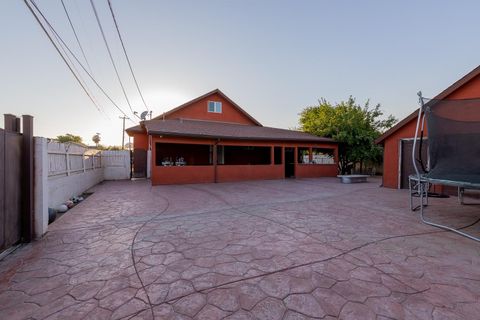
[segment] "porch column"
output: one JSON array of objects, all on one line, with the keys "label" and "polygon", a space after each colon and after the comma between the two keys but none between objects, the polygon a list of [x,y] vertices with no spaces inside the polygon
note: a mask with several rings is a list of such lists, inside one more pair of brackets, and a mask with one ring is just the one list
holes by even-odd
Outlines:
[{"label": "porch column", "polygon": [[294,148],[294,161],[295,167],[298,163],[298,148],[296,145]]},{"label": "porch column", "polygon": [[270,157],[271,157],[270,165],[274,165],[275,164],[274,161],[274,146],[270,146],[271,150],[270,155],[271,153]]},{"label": "porch column", "polygon": [[214,168],[214,183],[216,183],[218,182],[217,175],[217,142],[214,145],[213,143],[212,152],[213,152],[212,156],[212,160]]},{"label": "porch column", "polygon": [[285,164],[285,146],[282,146],[281,149],[281,161],[284,166]]},{"label": "porch column", "polygon": [[313,148],[311,147],[309,147],[309,163],[312,163],[313,159]]}]

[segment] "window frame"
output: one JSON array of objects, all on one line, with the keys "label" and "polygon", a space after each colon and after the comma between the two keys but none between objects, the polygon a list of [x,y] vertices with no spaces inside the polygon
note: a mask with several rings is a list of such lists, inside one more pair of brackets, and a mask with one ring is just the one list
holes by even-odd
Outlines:
[{"label": "window frame", "polygon": [[[207,106],[207,111],[210,113],[217,113],[221,114],[222,112],[222,102],[220,101],[208,101]],[[213,110],[212,112],[210,108],[212,102],[213,106]]]}]

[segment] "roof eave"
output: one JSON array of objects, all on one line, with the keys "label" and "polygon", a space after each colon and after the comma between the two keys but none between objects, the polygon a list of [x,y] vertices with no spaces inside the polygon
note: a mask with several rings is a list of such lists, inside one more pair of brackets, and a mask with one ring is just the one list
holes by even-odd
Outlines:
[{"label": "roof eave", "polygon": [[238,140],[242,140],[265,141],[272,141],[307,142],[335,143],[337,143],[333,139],[327,138],[308,139],[308,138],[304,139],[298,138],[283,138],[261,137],[241,137],[227,136],[211,135],[195,134],[177,133],[167,132],[155,130],[149,130],[148,133],[150,135],[158,135],[178,137],[198,138],[211,139],[217,139]]}]

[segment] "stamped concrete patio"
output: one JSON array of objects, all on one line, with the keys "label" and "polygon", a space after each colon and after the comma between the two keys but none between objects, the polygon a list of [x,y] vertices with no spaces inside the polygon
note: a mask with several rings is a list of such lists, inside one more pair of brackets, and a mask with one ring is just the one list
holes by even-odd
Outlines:
[{"label": "stamped concrete patio", "polygon": [[[480,245],[470,240],[421,224],[417,215],[408,210],[407,192],[379,188],[379,181],[346,186],[333,179],[309,179],[196,185],[151,187],[147,181],[105,183],[96,187],[92,196],[51,225],[44,239],[23,247],[0,262],[0,319],[304,319],[478,319],[480,314]],[[432,200],[442,219],[462,226],[470,224],[480,217],[478,206],[459,206],[454,198]],[[478,224],[467,230],[479,234]]]}]

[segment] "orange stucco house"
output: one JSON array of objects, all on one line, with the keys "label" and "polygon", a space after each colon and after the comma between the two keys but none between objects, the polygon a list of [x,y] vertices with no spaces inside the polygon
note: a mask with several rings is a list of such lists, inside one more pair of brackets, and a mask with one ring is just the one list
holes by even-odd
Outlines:
[{"label": "orange stucco house", "polygon": [[292,177],[302,178],[309,177],[329,177],[337,175],[338,144],[331,139],[312,135],[302,132],[268,127],[264,127],[255,119],[218,89],[216,89],[150,120],[143,121],[138,125],[125,130],[133,138],[134,150],[134,177],[150,177],[153,185],[166,184],[205,183],[263,179],[280,179]]},{"label": "orange stucco house", "polygon": [[[412,149],[418,115],[418,109],[389,130],[376,140],[376,143],[382,145],[384,149],[383,160],[383,186],[390,188],[408,188],[408,176],[414,172],[411,156]],[[454,83],[435,97],[434,99],[444,100],[451,99],[465,99],[480,98],[480,65],[459,80]],[[423,134],[428,138],[427,127]],[[426,159],[426,149],[424,149],[424,159]]]}]

